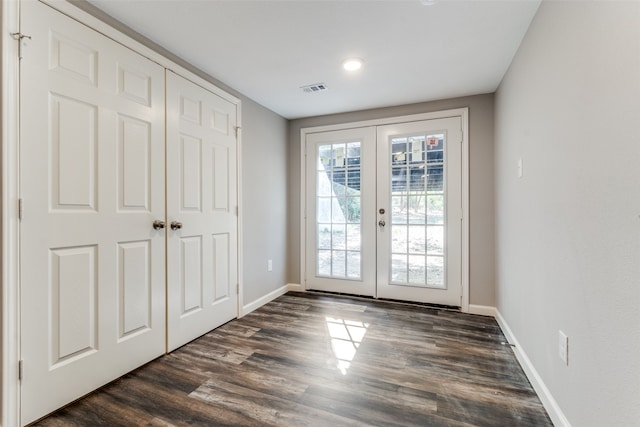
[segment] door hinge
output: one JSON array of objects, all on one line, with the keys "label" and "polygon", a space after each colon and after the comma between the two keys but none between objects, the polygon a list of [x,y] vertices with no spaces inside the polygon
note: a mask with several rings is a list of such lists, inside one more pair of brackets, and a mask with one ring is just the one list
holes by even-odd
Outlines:
[{"label": "door hinge", "polygon": [[26,38],[27,39],[31,40],[32,37],[28,35],[23,34],[19,32],[15,32],[10,34],[14,39],[18,41],[18,58],[19,60],[23,58],[22,53],[22,39]]},{"label": "door hinge", "polygon": [[239,134],[240,130],[241,132],[241,127],[237,126],[235,128],[235,137],[238,138]]},{"label": "door hinge", "polygon": [[23,377],[23,360],[19,360],[18,363],[18,380],[21,381]]},{"label": "door hinge", "polygon": [[239,284],[238,282],[236,287],[237,295],[239,295]]},{"label": "door hinge", "polygon": [[19,198],[21,199],[18,199],[18,219],[21,221],[23,217],[23,199]]},{"label": "door hinge", "polygon": [[239,208],[237,205],[235,208],[235,215],[238,216],[239,216]]}]

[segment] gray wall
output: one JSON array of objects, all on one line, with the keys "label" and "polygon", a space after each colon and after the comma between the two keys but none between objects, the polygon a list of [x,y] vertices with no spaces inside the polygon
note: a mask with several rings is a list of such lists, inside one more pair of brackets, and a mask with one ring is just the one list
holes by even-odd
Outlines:
[{"label": "gray wall", "polygon": [[[252,101],[247,103],[243,98],[242,164],[243,196],[243,250],[244,298],[245,304],[256,300],[286,284],[286,276],[287,194],[287,122],[281,117]],[[267,262],[270,258],[273,262],[273,272],[267,272]]]},{"label": "gray wall", "polygon": [[[283,286],[286,282],[286,244],[287,224],[286,220],[287,164],[287,120],[262,106],[209,75],[195,68],[180,58],[84,1],[70,1],[75,5],[107,23],[132,38],[156,51],[218,87],[241,99],[242,103],[242,152],[239,160],[242,173],[243,243],[242,264],[244,304],[248,304]],[[267,259],[273,259],[273,272],[267,273]]]},{"label": "gray wall", "polygon": [[443,110],[456,108],[469,107],[470,173],[470,300],[471,304],[494,306],[494,251],[493,142],[494,137],[493,128],[493,95],[474,96],[431,102],[295,120],[289,122],[288,166],[289,170],[288,200],[288,259],[287,278],[290,283],[300,283],[300,153],[300,129],[307,127],[345,123]]},{"label": "gray wall", "polygon": [[[640,16],[639,2],[543,2],[510,68],[496,94],[495,126],[496,206],[496,272],[497,306],[572,426],[636,426],[640,417]],[[558,356],[558,329],[569,335],[569,366],[564,365]],[[517,159],[523,158],[524,177],[517,179]]]}]

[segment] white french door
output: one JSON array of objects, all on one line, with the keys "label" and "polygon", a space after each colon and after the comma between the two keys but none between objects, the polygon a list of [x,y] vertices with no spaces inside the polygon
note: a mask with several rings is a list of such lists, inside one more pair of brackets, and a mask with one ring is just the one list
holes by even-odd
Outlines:
[{"label": "white french door", "polygon": [[307,236],[306,255],[306,288],[371,296],[375,296],[375,186],[370,184],[375,182],[375,147],[376,127],[359,128],[306,135],[306,168],[307,174],[306,187]]},{"label": "white french door", "polygon": [[453,117],[313,133],[306,134],[306,238],[305,287],[311,289],[454,306],[461,306],[462,286],[462,230],[463,188],[462,117]]},{"label": "white french door", "polygon": [[23,41],[20,83],[21,96],[20,115],[20,194],[23,210],[20,226],[20,326],[20,349],[23,371],[21,383],[21,424],[29,423],[164,353],[165,343],[165,234],[152,227],[153,220],[164,219],[164,73],[163,68],[37,1],[24,1],[22,5],[22,31],[32,37]]},{"label": "white french door", "polygon": [[462,286],[461,282],[462,262],[461,249],[462,235],[462,144],[461,119],[457,117],[381,126],[377,130],[377,163],[379,172],[377,182],[378,216],[378,252],[377,297],[455,306],[461,306]]},{"label": "white french door", "polygon": [[238,312],[237,277],[237,189],[236,166],[237,147],[235,131],[236,123],[236,105],[171,72],[167,71],[167,266],[168,290],[167,325],[167,347],[169,351],[181,346],[236,317]]}]

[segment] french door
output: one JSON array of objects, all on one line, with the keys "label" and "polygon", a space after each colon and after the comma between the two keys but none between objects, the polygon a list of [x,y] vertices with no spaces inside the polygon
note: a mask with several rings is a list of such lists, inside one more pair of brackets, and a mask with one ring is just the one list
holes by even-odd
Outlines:
[{"label": "french door", "polygon": [[445,118],[306,134],[306,241],[305,288],[401,300],[456,306],[461,306],[462,286],[462,117]]},{"label": "french door", "polygon": [[307,240],[306,255],[306,288],[370,296],[375,296],[376,247],[375,224],[375,159],[376,127],[361,128],[311,134],[307,135],[306,146],[306,167],[307,175],[306,184]]}]

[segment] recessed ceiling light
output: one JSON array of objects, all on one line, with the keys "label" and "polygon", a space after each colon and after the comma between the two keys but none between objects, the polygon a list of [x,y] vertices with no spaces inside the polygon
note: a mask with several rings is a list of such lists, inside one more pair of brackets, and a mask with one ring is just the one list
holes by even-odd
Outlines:
[{"label": "recessed ceiling light", "polygon": [[343,61],[343,68],[348,71],[355,71],[361,68],[363,64],[363,60],[359,58],[350,58]]},{"label": "recessed ceiling light", "polygon": [[438,1],[436,0],[420,0],[421,4],[426,6],[430,6],[435,4]]}]

